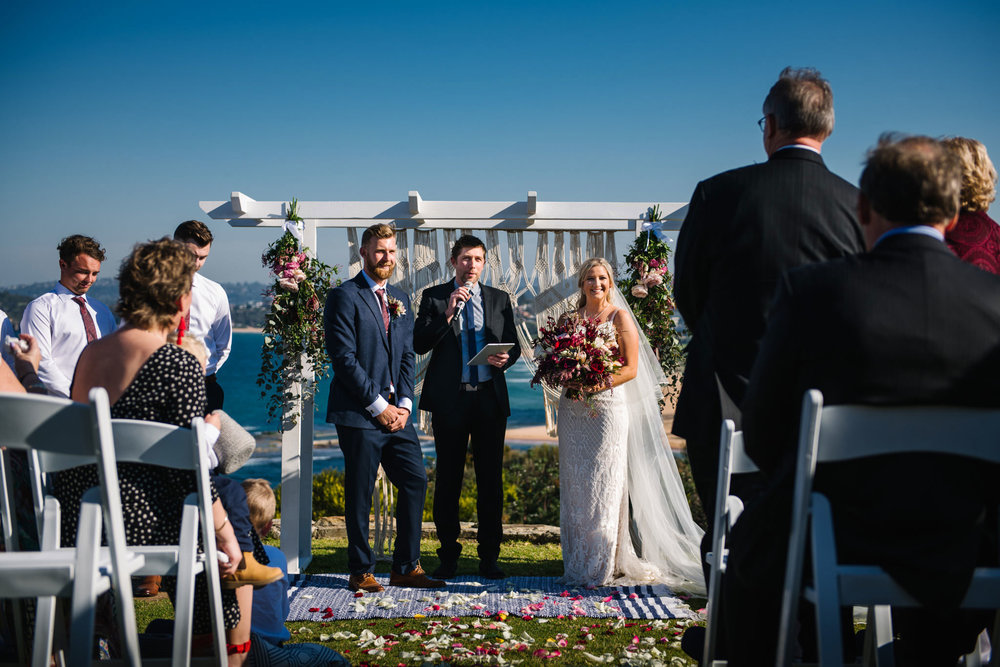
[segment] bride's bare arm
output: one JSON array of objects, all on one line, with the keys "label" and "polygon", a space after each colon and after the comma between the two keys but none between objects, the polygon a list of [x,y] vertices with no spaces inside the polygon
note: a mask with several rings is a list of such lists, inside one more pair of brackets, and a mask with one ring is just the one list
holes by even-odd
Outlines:
[{"label": "bride's bare arm", "polygon": [[638,365],[638,337],[634,320],[625,313],[618,311],[613,319],[613,323],[617,331],[620,350],[623,360],[623,366],[612,377],[613,387],[629,381],[636,377]]}]

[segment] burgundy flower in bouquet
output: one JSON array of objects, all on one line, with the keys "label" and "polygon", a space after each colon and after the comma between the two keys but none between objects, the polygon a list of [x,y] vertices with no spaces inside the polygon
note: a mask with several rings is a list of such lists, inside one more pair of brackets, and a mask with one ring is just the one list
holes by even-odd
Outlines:
[{"label": "burgundy flower in bouquet", "polygon": [[539,329],[539,336],[531,344],[541,351],[536,353],[538,365],[530,386],[540,383],[555,387],[568,387],[567,397],[573,400],[586,400],[588,395],[578,389],[585,386],[591,391],[612,387],[612,375],[624,364],[615,338],[606,336],[599,321],[595,318],[582,318],[573,314],[556,321],[549,317],[547,326]]}]

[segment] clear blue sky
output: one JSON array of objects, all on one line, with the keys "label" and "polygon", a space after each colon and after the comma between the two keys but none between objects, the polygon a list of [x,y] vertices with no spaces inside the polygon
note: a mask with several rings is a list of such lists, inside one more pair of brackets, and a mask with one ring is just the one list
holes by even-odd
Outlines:
[{"label": "clear blue sky", "polygon": [[[235,189],[261,200],[401,200],[414,188],[426,199],[521,200],[530,188],[543,200],[686,201],[698,180],[725,169],[764,159],[757,122],[764,94],[785,65],[818,67],[834,86],[837,126],[823,153],[831,169],[856,182],[864,152],[884,130],[977,137],[1000,163],[1000,82],[996,45],[1000,24],[1000,2],[977,2],[567,2],[425,2],[402,3],[2,2],[0,10],[0,286],[58,279],[55,246],[63,235],[82,232],[97,237],[110,251],[104,272],[110,276],[133,243],[167,234],[183,219],[207,218],[198,207],[199,200],[223,200]],[[204,273],[221,281],[265,280],[258,258],[275,230],[237,230],[213,222],[217,242]],[[335,231],[320,235],[320,256],[338,264],[347,259]]]}]

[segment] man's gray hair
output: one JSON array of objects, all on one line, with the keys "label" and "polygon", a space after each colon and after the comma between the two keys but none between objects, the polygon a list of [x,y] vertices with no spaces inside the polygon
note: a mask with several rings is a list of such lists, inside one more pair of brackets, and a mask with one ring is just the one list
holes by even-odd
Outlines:
[{"label": "man's gray hair", "polygon": [[771,88],[763,104],[763,113],[774,117],[777,129],[796,137],[810,137],[823,141],[833,132],[834,122],[833,95],[829,82],[822,78],[818,70],[811,68],[794,69],[787,66],[781,73],[778,80]]},{"label": "man's gray hair", "polygon": [[876,147],[869,151],[860,180],[860,189],[876,212],[894,225],[931,225],[950,220],[959,212],[962,181],[962,168],[960,159],[941,142],[927,136],[909,136],[887,133],[881,136]]}]

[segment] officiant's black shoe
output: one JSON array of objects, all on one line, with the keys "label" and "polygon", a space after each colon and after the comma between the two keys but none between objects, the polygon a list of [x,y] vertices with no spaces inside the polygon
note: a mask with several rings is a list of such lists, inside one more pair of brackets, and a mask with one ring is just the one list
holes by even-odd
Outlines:
[{"label": "officiant's black shoe", "polygon": [[457,561],[442,561],[436,569],[431,574],[432,577],[436,579],[450,579],[456,575],[457,567]]},{"label": "officiant's black shoe", "polygon": [[507,576],[503,570],[501,569],[496,561],[480,561],[479,568],[478,567],[480,576],[489,579],[503,579]]}]

